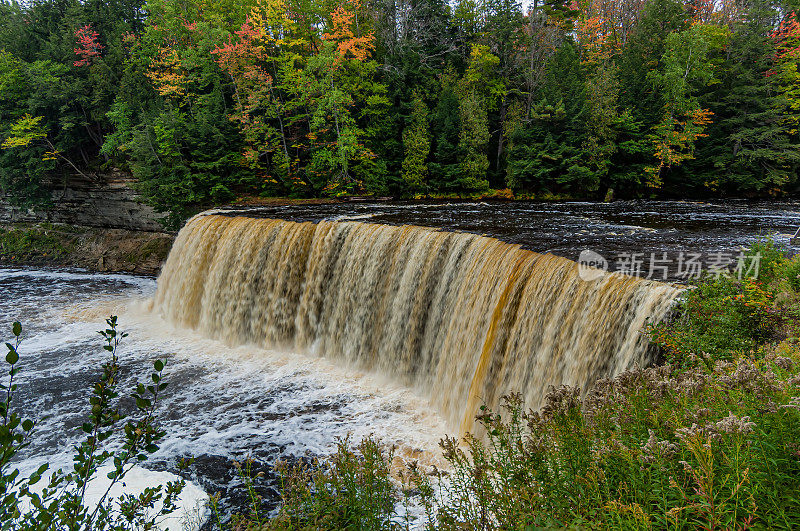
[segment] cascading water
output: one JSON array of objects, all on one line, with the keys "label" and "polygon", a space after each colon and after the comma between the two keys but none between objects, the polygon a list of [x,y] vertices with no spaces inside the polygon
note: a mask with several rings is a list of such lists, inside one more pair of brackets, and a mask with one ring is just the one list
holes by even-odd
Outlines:
[{"label": "cascading water", "polygon": [[492,408],[509,391],[520,391],[529,407],[538,407],[549,385],[570,384],[587,388],[597,379],[649,361],[647,339],[640,333],[646,322],[662,319],[679,290],[666,284],[606,273],[591,281],[580,279],[576,262],[555,256],[538,254],[494,239],[465,233],[444,232],[413,226],[393,226],[352,222],[297,222],[202,214],[189,222],[180,233],[160,276],[153,308],[173,323],[228,342],[303,351],[353,364],[413,387],[462,432],[471,430],[474,413],[483,401]]}]

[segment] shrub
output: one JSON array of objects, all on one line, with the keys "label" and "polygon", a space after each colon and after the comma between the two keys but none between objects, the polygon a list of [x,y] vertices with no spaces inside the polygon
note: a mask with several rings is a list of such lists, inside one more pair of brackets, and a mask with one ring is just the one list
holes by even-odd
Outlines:
[{"label": "shrub", "polygon": [[[398,494],[390,476],[390,466],[394,451],[385,452],[378,441],[372,438],[365,439],[353,449],[349,438],[338,442],[336,453],[324,460],[315,460],[310,467],[302,462],[290,467],[284,462],[279,463],[277,468],[280,475],[283,504],[279,514],[268,523],[267,529],[280,530],[313,529],[340,530],[360,530],[401,529],[396,521],[395,505],[398,500]],[[251,515],[247,520],[251,523],[261,521]]]},{"label": "shrub", "polygon": [[647,332],[651,340],[660,350],[666,360],[677,366],[691,367],[701,362],[710,370],[716,360],[731,360],[737,355],[755,355],[763,346],[786,338],[795,327],[798,291],[794,286],[800,283],[790,276],[795,269],[800,273],[800,262],[786,258],[782,251],[770,242],[758,242],[746,253],[746,257],[761,256],[758,275],[744,275],[740,278],[727,275],[707,275],[692,284],[684,293],[671,318],[648,328]]},{"label": "shrub", "polygon": [[21,228],[0,228],[0,254],[7,259],[11,259],[45,255],[58,256],[67,252],[63,236],[51,226],[44,224],[40,226],[25,226]]},{"label": "shrub", "polygon": [[[148,488],[137,496],[126,494],[116,498],[109,495],[113,486],[123,481],[128,472],[158,449],[158,443],[165,434],[158,426],[156,412],[158,401],[167,384],[163,380],[164,360],[155,360],[148,384],[137,384],[132,394],[137,409],[130,419],[121,413],[119,405],[119,388],[120,370],[117,353],[121,341],[127,334],[118,332],[116,316],[112,316],[106,322],[108,327],[100,332],[105,342],[104,348],[109,354],[100,378],[92,387],[87,421],[80,427],[85,438],[74,448],[73,469],[67,473],[61,469],[51,472],[43,487],[36,489],[51,466],[46,463],[27,477],[21,476],[19,469],[13,466],[13,460],[31,441],[36,434],[34,422],[23,418],[26,404],[17,405],[15,399],[17,384],[15,380],[21,369],[19,351],[23,330],[19,322],[13,325],[14,343],[7,343],[8,381],[0,387],[6,394],[0,402],[0,529],[58,530],[115,530],[152,529],[159,519],[177,509],[175,503],[185,485],[183,479]],[[88,506],[85,499],[87,487],[105,463],[112,465],[107,476],[112,481],[96,506]]]}]

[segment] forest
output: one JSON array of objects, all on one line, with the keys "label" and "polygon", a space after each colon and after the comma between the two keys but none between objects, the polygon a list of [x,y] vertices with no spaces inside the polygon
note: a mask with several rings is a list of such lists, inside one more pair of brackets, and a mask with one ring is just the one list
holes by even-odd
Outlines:
[{"label": "forest", "polygon": [[0,188],[17,206],[47,207],[53,189],[69,175],[93,176],[110,171],[130,172],[143,196],[174,226],[198,210],[245,196],[305,198],[353,195],[415,197],[482,197],[549,199],[771,197],[794,194],[798,189],[800,98],[800,26],[793,4],[764,0],[536,0],[528,5],[512,0],[35,0],[0,4]]}]

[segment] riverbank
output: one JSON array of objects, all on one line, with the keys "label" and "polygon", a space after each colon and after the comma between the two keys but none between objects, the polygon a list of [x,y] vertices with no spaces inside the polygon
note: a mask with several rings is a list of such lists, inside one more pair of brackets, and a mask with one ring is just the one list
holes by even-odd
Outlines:
[{"label": "riverbank", "polygon": [[18,266],[77,267],[99,272],[120,272],[156,276],[170,250],[175,235],[167,233],[91,227],[42,222],[38,223],[12,223],[0,224],[0,264]]},{"label": "riverbank", "polygon": [[[6,216],[5,223],[0,219],[0,265],[11,266],[81,268],[96,272],[113,272],[157,276],[169,252],[175,237],[174,233],[146,230],[152,225],[150,217],[141,213],[131,214],[126,222],[131,229],[115,227],[114,220],[107,212],[97,212],[95,219],[99,226],[89,226],[82,223],[89,218],[81,218],[81,224],[44,221],[37,221],[34,216],[16,221],[10,221],[15,216]],[[355,205],[365,203],[388,203],[392,198],[368,197],[320,198],[311,199],[269,198],[246,196],[219,208],[226,209],[284,207],[314,207]],[[477,198],[452,198],[437,198],[442,202],[472,202]],[[62,211],[60,217],[69,218]]]}]

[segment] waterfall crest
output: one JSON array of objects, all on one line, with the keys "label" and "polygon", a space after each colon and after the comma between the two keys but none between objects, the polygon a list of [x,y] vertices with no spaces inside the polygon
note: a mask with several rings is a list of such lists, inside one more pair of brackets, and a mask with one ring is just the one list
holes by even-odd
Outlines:
[{"label": "waterfall crest", "polygon": [[508,391],[521,391],[527,406],[538,407],[549,385],[570,384],[588,388],[595,380],[650,361],[646,339],[640,332],[647,321],[662,319],[679,290],[667,284],[608,274],[588,282],[579,278],[577,263],[557,256],[538,254],[492,238],[409,226],[400,227],[356,222],[301,223],[270,219],[201,215],[191,220],[179,233],[158,282],[153,308],[172,323],[233,344],[251,344],[321,355],[388,376],[426,396],[454,427],[469,431],[477,408],[483,402],[493,408]]}]

